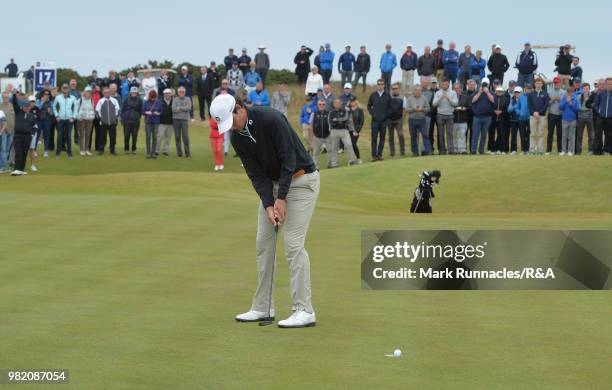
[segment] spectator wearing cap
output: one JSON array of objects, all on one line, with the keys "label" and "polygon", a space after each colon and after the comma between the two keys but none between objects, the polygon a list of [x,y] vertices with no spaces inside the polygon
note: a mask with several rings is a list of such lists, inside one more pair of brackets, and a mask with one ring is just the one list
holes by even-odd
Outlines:
[{"label": "spectator wearing cap", "polygon": [[575,153],[576,125],[577,118],[580,108],[580,104],[574,91],[573,85],[567,88],[566,96],[562,97],[559,104],[559,108],[562,114],[562,127],[561,150],[560,155],[562,156],[566,155],[571,156]]},{"label": "spectator wearing cap", "polygon": [[471,51],[471,46],[467,45],[464,48],[464,52],[459,55],[458,64],[459,69],[457,78],[459,82],[460,82],[462,86],[467,86],[467,81],[471,75],[471,64],[474,58],[474,54]]},{"label": "spectator wearing cap", "polygon": [[54,114],[57,120],[57,127],[58,133],[56,153],[56,158],[58,158],[62,150],[65,150],[70,158],[72,158],[72,151],[71,144],[72,140],[71,135],[74,122],[76,118],[76,113],[77,103],[75,97],[69,94],[69,87],[67,84],[63,84],[61,89],[62,93],[55,98],[53,104],[53,108]]},{"label": "spectator wearing cap", "polygon": [[553,88],[548,92],[549,98],[547,129],[547,137],[546,154],[549,156],[552,150],[554,135],[556,131],[557,152],[560,153],[562,146],[561,142],[562,132],[562,113],[559,107],[560,102],[566,94],[565,90],[562,87],[562,80],[558,77],[553,78]]},{"label": "spectator wearing cap", "polygon": [[234,63],[238,64],[238,58],[234,53],[234,49],[229,47],[228,51],[228,55],[224,57],[225,75],[227,77],[229,71]]},{"label": "spectator wearing cap", "polygon": [[352,83],[348,82],[344,84],[343,92],[340,96],[340,99],[343,105],[343,106],[347,106],[352,99],[355,99],[355,95],[352,94]]},{"label": "spectator wearing cap", "polygon": [[485,76],[485,67],[487,66],[487,62],[482,58],[482,50],[477,50],[474,56],[470,62],[470,79],[474,80],[476,84],[477,89],[480,89],[481,83]]},{"label": "spectator wearing cap", "polygon": [[79,142],[80,156],[91,156],[89,149],[90,140],[92,132],[93,124],[95,117],[95,108],[92,96],[92,90],[91,86],[87,86],[77,101],[76,115],[78,132],[79,134]]},{"label": "spectator wearing cap", "polygon": [[570,85],[572,62],[573,64],[573,57],[570,53],[571,45],[567,44],[560,48],[560,52],[557,56],[555,62],[556,70],[561,81],[563,87],[566,88]]},{"label": "spectator wearing cap", "polygon": [[254,106],[270,106],[270,100],[268,92],[263,88],[263,84],[260,80],[256,85],[256,88],[248,94],[248,99],[252,104]]},{"label": "spectator wearing cap", "polygon": [[437,42],[437,46],[432,52],[434,59],[435,76],[438,80],[442,80],[444,77],[444,66],[443,57],[444,53],[443,40],[439,39]]},{"label": "spectator wearing cap", "polygon": [[250,68],[244,75],[245,90],[248,96],[251,92],[251,91],[255,90],[256,84],[259,82],[263,82],[263,80],[259,73],[257,73],[256,68],[256,64],[253,60],[250,64]]},{"label": "spectator wearing cap", "polygon": [[580,155],[582,152],[583,136],[585,127],[587,131],[588,143],[588,153],[592,154],[593,150],[594,132],[593,112],[592,108],[595,96],[590,90],[590,84],[584,83],[582,86],[582,92],[579,97],[580,108],[578,113],[577,122],[576,134],[575,151],[576,155]]},{"label": "spectator wearing cap", "polygon": [[395,133],[397,133],[400,155],[405,157],[405,140],[403,130],[403,112],[404,98],[401,94],[401,87],[400,83],[394,83],[391,87],[391,95],[388,119],[388,130],[389,150],[391,158],[395,156]]},{"label": "spectator wearing cap", "polygon": [[397,65],[397,59],[395,54],[390,50],[392,49],[391,44],[385,44],[385,52],[382,53],[380,60],[381,79],[385,82],[385,88],[388,92],[391,84],[392,75],[393,71]]},{"label": "spectator wearing cap", "polygon": [[376,90],[372,92],[368,100],[367,109],[371,116],[371,147],[372,161],[380,161],[384,160],[383,155],[387,123],[391,106],[391,98],[385,87],[385,80],[381,78],[377,80]]},{"label": "spectator wearing cap", "polygon": [[162,69],[160,75],[157,79],[157,86],[158,96],[161,98],[162,97],[165,89],[172,89],[172,81],[169,76],[168,71],[167,69]]},{"label": "spectator wearing cap", "polygon": [[235,94],[239,92],[244,88],[244,77],[242,71],[238,67],[238,63],[234,62],[231,67],[227,74],[227,79],[229,83],[229,88],[232,89]]},{"label": "spectator wearing cap", "polygon": [[366,46],[360,46],[360,52],[356,59],[355,64],[355,77],[354,84],[356,88],[359,84],[359,80],[362,79],[362,92],[365,92],[366,86],[366,79],[371,67],[371,59],[369,55],[366,50]]},{"label": "spectator wearing cap", "polygon": [[524,49],[517,56],[515,63],[515,67],[518,71],[518,75],[517,82],[518,86],[524,88],[526,84],[534,85],[534,73],[538,67],[538,60],[537,56],[535,52],[531,50],[531,43],[524,43]]},{"label": "spectator wearing cap", "polygon": [[345,46],[345,52],[339,57],[338,66],[338,70],[341,75],[341,84],[350,83],[352,80],[353,72],[355,68],[355,57],[351,51],[351,47],[348,43]]},{"label": "spectator wearing cap", "polygon": [[418,64],[418,56],[412,49],[413,46],[411,42],[406,44],[406,49],[402,56],[400,60],[400,67],[402,71],[402,88],[403,92],[409,94],[411,90],[414,83],[414,73],[417,68]]},{"label": "spectator wearing cap", "polygon": [[144,71],[144,76],[141,84],[144,94],[145,98],[149,96],[149,91],[153,90],[157,91],[157,82],[156,78],[152,75],[151,71],[147,69],[147,70]]},{"label": "spectator wearing cap", "polygon": [[539,78],[535,80],[535,88],[528,96],[528,104],[530,115],[530,154],[543,154],[544,150],[544,134],[545,118],[550,102],[550,98],[547,92],[543,89],[544,83],[542,79]]},{"label": "spectator wearing cap", "polygon": [[433,75],[436,71],[435,57],[431,54],[431,50],[430,46],[425,46],[423,55],[419,57],[417,65],[417,72],[422,81],[425,78],[429,80]]},{"label": "spectator wearing cap", "polygon": [[499,80],[501,85],[503,84],[504,76],[510,65],[506,56],[502,53],[502,49],[500,45],[495,45],[494,50],[487,63],[488,68],[490,73],[489,80]]},{"label": "spectator wearing cap", "polygon": [[[518,128],[521,144],[521,151],[524,156],[529,152],[529,140],[530,134],[529,125],[530,115],[528,105],[528,96],[531,91],[531,86],[526,86],[524,92],[521,87],[517,86],[513,92],[513,96],[509,104],[508,111],[513,117],[515,122],[510,122],[518,124]],[[511,145],[512,155],[517,151],[516,129],[512,126]]]},{"label": "spectator wearing cap", "polygon": [[178,96],[173,99],[172,103],[173,123],[175,135],[175,140],[178,157],[183,157],[183,148],[181,144],[181,141],[184,147],[185,158],[191,158],[190,147],[189,130],[188,126],[190,112],[192,111],[192,104],[191,99],[187,96],[185,87],[182,86],[178,88]]},{"label": "spectator wearing cap", "polygon": [[451,83],[455,83],[457,79],[459,68],[459,53],[455,49],[456,47],[455,42],[450,42],[448,50],[444,51],[443,56],[444,73],[444,77]]},{"label": "spectator wearing cap", "polygon": [[283,82],[278,83],[278,89],[272,95],[270,106],[280,112],[286,117],[288,117],[287,113],[289,104],[291,99],[291,95],[287,88],[286,84]]},{"label": "spectator wearing cap", "polygon": [[[144,119],[146,136],[146,153],[147,159],[157,158],[156,152],[157,148],[158,130],[160,123],[160,119],[162,112],[162,103],[157,98],[157,90],[151,90],[148,95],[142,106],[142,114],[144,115]],[[132,153],[135,153],[135,147],[133,143],[132,148]]]},{"label": "spectator wearing cap", "polygon": [[353,151],[357,159],[357,164],[361,164],[362,162],[360,155],[360,151],[358,146],[358,142],[359,136],[364,124],[365,118],[363,109],[360,106],[359,102],[356,97],[353,96],[349,102],[348,106],[351,117],[353,124],[353,129],[350,133]]},{"label": "spectator wearing cap", "polygon": [[168,156],[170,141],[174,132],[172,107],[173,93],[172,89],[168,88],[163,91],[163,97],[160,101],[161,105],[160,122],[158,129],[158,137],[154,154],[158,156],[160,149],[163,155]]},{"label": "spectator wearing cap", "polygon": [[596,127],[594,146],[594,154],[602,154],[602,132],[605,138],[605,142],[603,145],[603,152],[606,156],[612,154],[612,77],[607,77],[604,84],[603,80],[599,81],[603,88],[597,93],[593,106],[598,116],[598,121]]},{"label": "spectator wearing cap", "polygon": [[453,121],[455,108],[458,104],[458,96],[450,87],[450,80],[444,79],[442,82],[441,89],[434,93],[433,106],[437,108],[437,119],[438,133],[437,135],[439,154],[444,155],[448,153],[451,154],[455,154],[453,134],[454,132],[454,123]]},{"label": "spectator wearing cap", "polygon": [[[128,96],[123,102],[121,108],[121,121],[123,126],[124,138],[124,153],[127,154],[131,153],[135,155],[137,147],[136,147],[141,116],[143,111],[143,102],[139,95],[138,87],[132,87]],[[154,89],[149,89],[149,93],[152,91],[157,91]],[[130,147],[130,139],[131,141],[131,150]],[[147,157],[150,155],[147,152]]]},{"label": "spectator wearing cap", "polygon": [[249,69],[250,68],[250,64],[252,60],[250,56],[247,54],[247,50],[246,48],[242,48],[241,56],[238,59],[238,68],[242,71],[243,75],[244,76]]},{"label": "spectator wearing cap", "polygon": [[207,65],[200,68],[200,75],[197,80],[197,91],[199,106],[199,112],[200,118],[203,122],[206,116],[205,115],[207,105],[210,113],[210,105],[212,101],[212,95],[214,90],[213,77],[209,74]]},{"label": "spectator wearing cap", "polygon": [[334,58],[335,58],[335,53],[331,50],[331,46],[328,42],[325,45],[324,51],[320,53],[320,71],[323,78],[323,83],[329,83],[332,75]]},{"label": "spectator wearing cap", "polygon": [[307,80],[310,69],[311,71],[310,61],[310,57],[313,53],[313,50],[306,46],[302,45],[299,51],[294,58],[294,64],[296,65],[295,72],[299,84],[305,84]]},{"label": "spectator wearing cap", "polygon": [[571,78],[571,82],[574,83],[576,79],[579,79],[581,83],[582,81],[582,76],[583,72],[582,68],[579,64],[579,60],[580,61],[578,56],[573,56],[572,61],[572,67],[570,73]]},{"label": "spectator wearing cap", "polygon": [[311,68],[311,72],[309,73],[306,81],[305,90],[305,94],[314,99],[317,95],[318,91],[323,89],[324,83],[322,76],[318,72],[318,68],[315,64]]},{"label": "spectator wearing cap", "polygon": [[404,109],[409,115],[408,123],[409,127],[412,153],[413,157],[419,156],[418,136],[420,133],[424,149],[423,155],[427,155],[431,154],[431,144],[429,138],[429,132],[427,122],[427,114],[430,108],[430,98],[422,94],[422,88],[420,85],[416,85],[411,95],[405,98]]},{"label": "spectator wearing cap", "polygon": [[312,156],[312,129],[311,116],[317,109],[317,102],[309,95],[305,95],[305,102],[301,109],[300,116],[300,126],[302,130],[302,137],[304,145],[308,153]]},{"label": "spectator wearing cap", "polygon": [[466,136],[471,113],[471,98],[472,100],[471,92],[463,91],[463,87],[461,83],[457,82],[453,87],[458,98],[458,102],[454,109],[453,124],[453,152],[456,154],[467,154]]},{"label": "spectator wearing cap", "polygon": [[270,62],[268,54],[264,52],[266,48],[262,43],[258,48],[258,53],[254,56],[254,61],[256,64],[256,71],[260,76],[264,84],[265,84],[268,71],[270,67]]},{"label": "spectator wearing cap", "polygon": [[509,99],[504,89],[501,85],[498,85],[495,90],[493,106],[493,118],[492,120],[493,124],[489,133],[489,138],[494,140],[491,143],[491,153],[502,154],[507,154],[509,149],[509,130],[506,119],[508,114]]},{"label": "spectator wearing cap", "polygon": [[193,102],[192,96],[193,90],[193,77],[189,74],[189,70],[187,66],[181,66],[181,73],[178,79],[178,86],[185,88],[185,96],[190,100],[191,104],[191,108],[189,113],[192,123],[194,119]]},{"label": "spectator wearing cap", "polygon": [[478,91],[474,94],[472,98],[473,126],[471,142],[471,154],[474,155],[478,152],[480,155],[484,154],[484,149],[486,142],[488,129],[492,120],[494,97],[489,90],[489,86],[487,82],[483,82]]}]

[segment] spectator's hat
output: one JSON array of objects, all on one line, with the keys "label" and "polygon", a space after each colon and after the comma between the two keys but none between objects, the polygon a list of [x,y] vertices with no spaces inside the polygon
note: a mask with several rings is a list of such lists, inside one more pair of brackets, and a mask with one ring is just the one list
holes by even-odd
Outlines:
[{"label": "spectator's hat", "polygon": [[324,88],[319,87],[318,89],[317,87],[317,92],[321,91],[322,93],[323,89]]},{"label": "spectator's hat", "polygon": [[61,89],[67,89],[69,88],[68,84],[64,83],[63,83],[61,87]]},{"label": "spectator's hat", "polygon": [[442,39],[438,39],[437,42],[438,46],[439,45],[443,44],[443,40]]},{"label": "spectator's hat", "polygon": [[181,70],[188,70],[188,67],[184,65],[181,67]]},{"label": "spectator's hat", "polygon": [[344,84],[344,89],[352,89],[352,84],[348,82]]},{"label": "spectator's hat", "polygon": [[247,50],[248,49],[243,47],[242,50],[242,52],[246,52]]},{"label": "spectator's hat", "polygon": [[516,88],[515,86],[514,93],[522,93],[523,89],[519,86],[517,86]]},{"label": "spectator's hat", "polygon": [[526,47],[530,46],[529,47],[532,45],[528,42],[527,42],[523,45]]},{"label": "spectator's hat", "polygon": [[433,77],[430,79],[430,83],[436,83],[437,85],[438,81],[437,78]]},{"label": "spectator's hat", "polygon": [[346,45],[345,43],[345,48],[350,48],[351,46],[351,45],[347,43]]},{"label": "spectator's hat", "polygon": [[163,90],[163,94],[171,94],[173,93],[172,89],[168,88],[167,88]]},{"label": "spectator's hat", "polygon": [[28,102],[36,102],[36,97],[34,95],[30,95],[28,98]]},{"label": "spectator's hat", "polygon": [[232,95],[228,94],[221,94],[214,99],[211,104],[210,108],[210,112],[214,119],[218,125],[218,130],[220,134],[222,134],[230,130],[232,126],[233,122],[233,112],[235,107],[236,101]]},{"label": "spectator's hat", "polygon": [[306,45],[301,45],[301,49],[305,49],[306,47]]},{"label": "spectator's hat", "polygon": [[85,92],[90,92],[92,91],[92,87],[88,85],[88,87],[87,85],[84,89]]},{"label": "spectator's hat", "polygon": [[412,43],[408,43],[407,42],[406,47],[408,47],[412,48],[413,46],[413,44]]},{"label": "spectator's hat", "polygon": [[330,43],[325,43],[324,47],[325,45],[325,48],[330,48],[331,47]]},{"label": "spectator's hat", "polygon": [[132,87],[131,87],[129,92],[132,93],[138,93],[138,87],[134,86]]},{"label": "spectator's hat", "polygon": [[501,51],[502,47],[499,45],[495,45],[495,49],[500,49]]},{"label": "spectator's hat", "polygon": [[263,44],[261,44],[257,47],[260,49],[264,49],[267,47]]},{"label": "spectator's hat", "polygon": [[553,83],[555,84],[559,84],[561,82],[561,78],[557,76],[558,77],[554,77],[553,79]]}]

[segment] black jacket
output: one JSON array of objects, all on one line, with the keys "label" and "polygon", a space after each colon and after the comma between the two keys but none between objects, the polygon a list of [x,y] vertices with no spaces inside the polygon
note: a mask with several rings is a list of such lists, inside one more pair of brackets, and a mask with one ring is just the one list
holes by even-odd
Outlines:
[{"label": "black jacket", "polygon": [[18,104],[17,100],[17,96],[18,95],[14,94],[12,100],[13,108],[15,115],[15,119],[14,130],[15,134],[31,135],[35,132],[37,120],[35,113],[31,111],[27,112],[22,111]]},{"label": "black jacket", "polygon": [[220,87],[221,83],[221,78],[219,72],[216,70],[208,69],[208,73],[211,77],[212,78],[213,90]]},{"label": "black jacket", "polygon": [[140,122],[140,120],[143,103],[139,96],[136,97],[128,96],[123,102],[121,109],[121,117],[122,123],[129,123],[131,124]]},{"label": "black jacket", "polygon": [[439,47],[437,47],[430,53],[433,55],[434,59],[434,67],[436,70],[440,70],[444,69],[443,58],[444,53],[444,49]]},{"label": "black jacket", "polygon": [[274,205],[273,182],[277,180],[279,185],[277,199],[286,199],[295,172],[304,169],[306,173],[313,173],[316,169],[315,163],[307,152],[297,134],[283,114],[271,107],[253,107],[247,109],[248,118],[246,128],[239,132],[231,131],[231,143],[242,162],[243,166],[262,202],[264,209]]},{"label": "black jacket", "polygon": [[207,73],[206,80],[203,80],[201,76],[197,78],[197,94],[200,96],[211,96],[213,92],[214,88],[214,81],[213,76]]},{"label": "black jacket", "polygon": [[510,65],[508,61],[506,56],[500,53],[495,53],[490,56],[487,64],[489,71],[494,75],[502,75],[509,69]]},{"label": "black jacket", "polygon": [[361,55],[361,53],[357,56],[355,66],[355,72],[367,73],[370,71],[371,63],[370,55],[366,53]]},{"label": "black jacket", "polygon": [[431,55],[423,55],[419,57],[417,67],[417,71],[418,75],[423,76],[428,76],[432,75],[435,71],[435,58]]},{"label": "black jacket", "polygon": [[385,91],[382,95],[379,95],[378,91],[373,91],[368,100],[367,108],[372,117],[372,120],[379,121],[385,121],[388,119],[389,113],[391,106],[391,97],[389,93]]},{"label": "black jacket", "polygon": [[349,124],[351,117],[349,113],[346,109],[342,108],[338,110],[335,109],[330,112],[329,115],[330,128],[338,130],[352,130],[352,124]]},{"label": "black jacket", "polygon": [[557,72],[562,75],[570,75],[571,71],[571,67],[573,59],[573,57],[570,53],[566,55],[564,54],[558,56],[555,62],[555,64],[557,67]]},{"label": "black jacket", "polygon": [[172,81],[169,76],[167,80],[165,80],[159,76],[157,79],[158,92],[158,96],[159,98],[163,97],[163,91],[166,89],[172,89]]},{"label": "black jacket", "polygon": [[364,112],[362,108],[359,107],[354,110],[350,111],[352,118],[353,122],[354,130],[355,131],[359,133],[361,130],[364,124]]},{"label": "black jacket", "polygon": [[508,113],[508,108],[510,100],[506,94],[499,96],[496,93],[494,96],[494,101],[493,110],[500,110],[502,111],[501,115],[497,115],[493,111],[493,121],[499,121],[503,120],[507,117]]},{"label": "black jacket", "polygon": [[235,62],[238,63],[238,57],[235,55],[229,55],[224,58],[225,71],[226,75],[228,71],[232,68],[232,64]]},{"label": "black jacket", "polygon": [[247,72],[248,71],[250,66],[250,62],[252,61],[251,57],[247,55],[241,55],[238,59],[238,65],[239,69],[243,72],[243,74]]},{"label": "black jacket", "polygon": [[464,92],[458,96],[458,102],[457,107],[464,107],[468,109],[464,110],[454,110],[454,123],[467,123],[471,118],[472,114],[471,109],[472,96],[469,92]]},{"label": "black jacket", "polygon": [[169,103],[166,103],[165,99],[163,97],[161,100],[161,105],[162,109],[160,115],[160,124],[171,125],[173,124],[172,103],[172,98],[171,98]]},{"label": "black jacket", "polygon": [[314,112],[313,117],[313,124],[312,122],[314,136],[318,138],[327,138],[330,134],[329,111],[325,110],[323,111],[318,111]]},{"label": "black jacket", "polygon": [[404,101],[403,96],[400,95],[396,96],[391,96],[389,115],[389,120],[396,121],[401,120],[403,116],[403,105]]},{"label": "black jacket", "polygon": [[[313,52],[311,48],[305,48],[304,53],[301,52],[301,49],[294,58],[294,64],[296,65],[295,74],[304,73],[308,73],[310,70],[310,57]],[[299,62],[304,61],[304,64]]]}]

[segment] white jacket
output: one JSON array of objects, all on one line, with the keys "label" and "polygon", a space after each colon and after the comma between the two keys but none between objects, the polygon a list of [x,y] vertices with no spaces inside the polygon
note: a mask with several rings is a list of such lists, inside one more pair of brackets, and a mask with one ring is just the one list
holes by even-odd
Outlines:
[{"label": "white jacket", "polygon": [[150,77],[144,78],[143,78],[141,86],[142,86],[144,93],[145,100],[148,96],[148,94],[150,90],[155,90],[157,93],[157,81],[155,77],[151,76]]},{"label": "white jacket", "polygon": [[311,94],[309,93],[316,94],[318,90],[319,89],[323,89],[323,79],[321,75],[317,73],[318,74],[312,74],[314,73],[310,72],[307,79],[305,89],[305,94]]}]

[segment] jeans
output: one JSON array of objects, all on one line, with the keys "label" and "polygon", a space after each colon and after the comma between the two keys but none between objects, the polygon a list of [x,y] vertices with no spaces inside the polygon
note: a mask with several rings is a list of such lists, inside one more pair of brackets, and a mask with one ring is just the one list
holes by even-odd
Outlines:
[{"label": "jeans", "polygon": [[546,150],[549,154],[552,150],[552,146],[554,134],[556,128],[557,135],[556,139],[557,143],[557,152],[561,152],[562,124],[562,119],[561,115],[548,114],[548,120],[547,143],[547,148]]},{"label": "jeans", "polygon": [[65,146],[66,153],[67,151],[68,156],[72,156],[71,141],[72,123],[68,120],[58,120],[57,131],[58,135],[56,151],[56,156],[60,155],[62,150]]},{"label": "jeans", "polygon": [[353,150],[355,155],[357,159],[360,159],[360,153],[358,145],[359,133],[357,132],[350,132],[351,141]]},{"label": "jeans", "polygon": [[367,72],[355,72],[355,79],[353,84],[353,88],[356,89],[357,85],[358,86],[360,78],[363,80],[363,92],[365,92],[366,86],[366,82]]},{"label": "jeans", "polygon": [[389,141],[390,155],[393,156],[395,155],[395,139],[394,141],[395,132],[397,132],[398,136],[400,152],[402,156],[405,154],[405,142],[402,125],[403,123],[403,119],[397,120],[388,120],[388,131]]},{"label": "jeans", "polygon": [[533,88],[534,82],[534,77],[533,73],[527,74],[523,74],[519,72],[518,75],[517,81],[517,85],[523,88],[524,88],[526,84],[531,84]]},{"label": "jeans", "polygon": [[431,144],[429,138],[427,122],[426,118],[420,119],[409,119],[408,123],[409,127],[410,134],[411,148],[413,156],[419,156],[418,135],[421,134],[422,139],[424,146],[424,155],[428,155],[431,154]]},{"label": "jeans", "polygon": [[471,144],[471,153],[475,155],[478,147],[478,154],[484,154],[484,149],[486,142],[488,129],[491,123],[492,118],[489,116],[484,117],[474,117],[473,122],[473,126]]},{"label": "jeans", "polygon": [[562,121],[562,135],[561,146],[562,152],[567,153],[574,153],[575,149],[576,127],[576,121]]},{"label": "jeans", "polygon": [[146,140],[146,153],[147,157],[153,157],[157,149],[157,144],[158,132],[159,124],[151,124],[147,123],[145,124]]},{"label": "jeans", "polygon": [[517,150],[517,135],[519,132],[519,122],[514,120],[510,122],[510,151],[512,152],[516,152]]},{"label": "jeans", "polygon": [[13,145],[14,133],[9,133],[5,131],[0,136],[0,169],[8,169],[8,159],[9,153]]},{"label": "jeans", "polygon": [[41,132],[42,130],[42,133],[44,141],[44,150],[45,152],[49,151],[50,141],[50,135],[51,125],[50,120],[46,119],[44,120],[39,120],[38,123],[38,127]]},{"label": "jeans", "polygon": [[591,152],[593,151],[594,129],[593,118],[579,118],[577,122],[576,135],[576,141],[575,146],[577,156],[578,155],[582,154],[583,135],[585,126],[587,130],[588,142],[588,151]]},{"label": "jeans", "polygon": [[381,158],[383,154],[385,139],[387,124],[387,120],[376,120],[372,119],[371,126],[372,130],[371,141],[371,152],[373,158]]},{"label": "jeans", "polygon": [[180,119],[174,119],[173,122],[175,134],[175,138],[177,153],[178,157],[182,157],[183,153],[183,149],[181,143],[184,145],[185,157],[190,158],[190,144],[188,128],[188,121]]},{"label": "jeans", "polygon": [[[437,114],[437,122],[438,132],[437,137],[439,154],[446,154],[448,149],[448,153],[454,153],[453,138],[453,129],[454,121],[452,115],[447,115]],[[448,148],[447,150],[446,140],[448,143]]]}]

